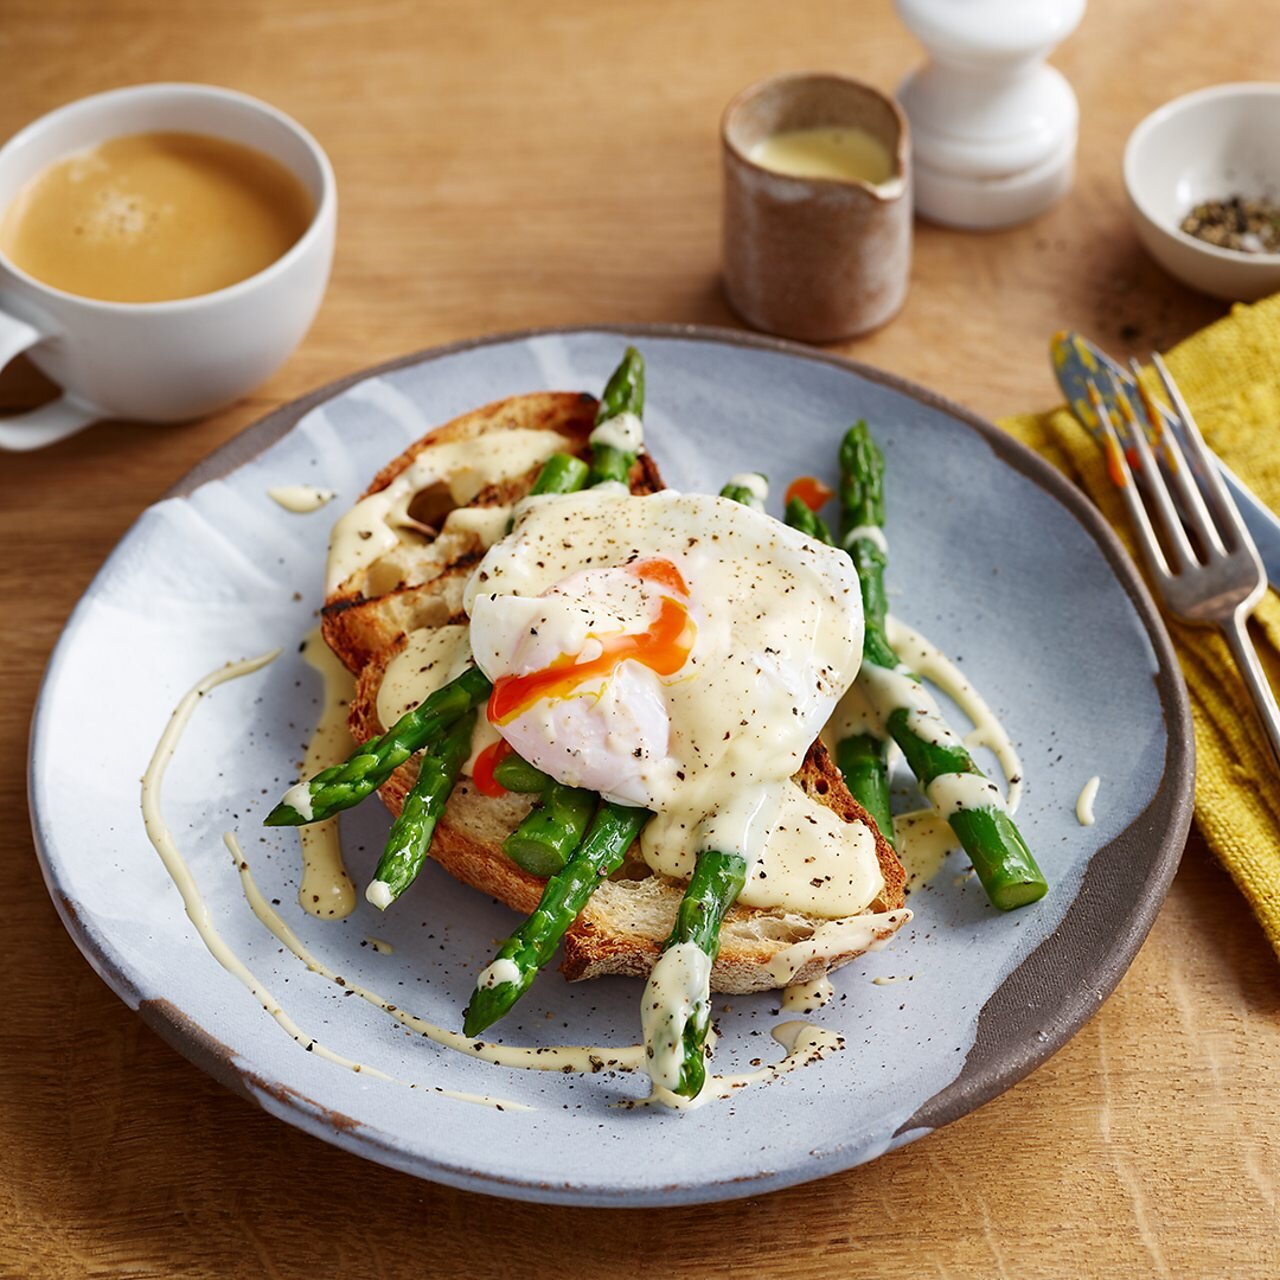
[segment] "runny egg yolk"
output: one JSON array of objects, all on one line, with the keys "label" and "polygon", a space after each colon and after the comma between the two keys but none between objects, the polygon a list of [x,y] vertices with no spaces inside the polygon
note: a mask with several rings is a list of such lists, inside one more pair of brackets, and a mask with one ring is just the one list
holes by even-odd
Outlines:
[{"label": "runny egg yolk", "polygon": [[674,675],[686,662],[696,639],[696,625],[689,614],[687,586],[677,567],[669,559],[653,558],[628,565],[625,571],[662,589],[658,613],[646,629],[639,632],[616,632],[591,636],[593,656],[584,660],[582,654],[561,654],[544,668],[521,675],[506,675],[495,681],[488,707],[488,718],[493,725],[505,726],[540,700],[562,699],[573,694],[582,684],[611,676],[623,662],[634,661],[661,676]]}]

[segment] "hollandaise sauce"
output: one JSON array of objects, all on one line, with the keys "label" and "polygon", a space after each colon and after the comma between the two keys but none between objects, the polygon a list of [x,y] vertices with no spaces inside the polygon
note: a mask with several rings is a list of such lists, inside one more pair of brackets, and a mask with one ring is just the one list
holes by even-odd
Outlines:
[{"label": "hollandaise sauce", "polygon": [[[311,1054],[336,1066],[384,1082],[506,1112],[520,1112],[534,1109],[518,1102],[402,1080],[370,1065],[334,1052],[297,1023],[277,998],[231,947],[215,924],[202,892],[163,815],[162,782],[193,713],[220,684],[258,671],[278,657],[278,649],[260,657],[221,666],[198,681],[178,703],[160,739],[142,781],[141,800],[146,832],[181,898],[187,914],[208,951],[226,971],[238,980],[287,1034]],[[412,1014],[395,1001],[338,973],[304,944],[258,887],[243,849],[233,832],[224,836],[248,906],[260,922],[308,971],[381,1010],[410,1032],[446,1049],[502,1067],[528,1070],[585,1073],[638,1071],[646,1064],[643,1044],[615,1047],[583,1045],[521,1047],[477,1040]],[[843,1038],[830,1030],[795,1021],[780,1024],[772,1033],[785,1052],[781,1060],[745,1073],[709,1076],[701,1096],[691,1101],[656,1088],[646,1097],[619,1106],[657,1104],[687,1110],[810,1064],[843,1047]]]},{"label": "hollandaise sauce", "polygon": [[335,523],[329,542],[326,581],[326,595],[360,584],[357,576],[394,551],[422,525],[410,509],[415,497],[437,485],[444,487],[449,502],[463,507],[487,486],[526,473],[558,451],[571,447],[571,441],[551,429],[515,428],[487,433],[474,438],[437,444],[424,449],[389,484],[359,501]]},{"label": "hollandaise sauce", "polygon": [[[348,710],[355,688],[355,680],[329,649],[316,627],[307,635],[302,646],[303,659],[320,677],[322,684],[321,712],[306,749],[302,773],[307,778],[345,759],[354,745],[347,723]],[[333,818],[299,827],[303,869],[297,898],[306,912],[321,918],[343,918],[350,914],[356,903],[355,890],[344,863],[338,819]]]},{"label": "hollandaise sauce", "polygon": [[788,176],[865,183],[874,186],[885,184],[895,177],[895,162],[886,146],[866,130],[848,125],[783,131],[763,138],[752,147],[748,157],[760,166]]}]

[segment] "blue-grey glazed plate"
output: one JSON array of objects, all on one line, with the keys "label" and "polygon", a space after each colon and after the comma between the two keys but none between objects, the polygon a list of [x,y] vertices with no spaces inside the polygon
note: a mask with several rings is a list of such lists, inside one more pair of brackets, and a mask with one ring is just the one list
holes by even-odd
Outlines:
[{"label": "blue-grey glazed plate", "polygon": [[[729,332],[673,328],[556,331],[507,336],[424,353],[329,387],[267,418],[214,455],[129,530],[74,612],[51,660],[33,727],[30,787],[38,851],[55,904],[90,963],[129,1006],[198,1065],[277,1116],[343,1148],[418,1175],[498,1195],[599,1206],[687,1203],[751,1195],[852,1167],[948,1122],[1009,1087],[1073,1035],[1113,988],[1145,935],[1173,875],[1190,821],[1193,765],[1187,700],[1170,644],[1146,591],[1110,531],[1080,495],[1044,463],[990,426],[916,387],[812,350]],[[427,429],[494,398],[534,389],[598,389],[630,339],[648,359],[649,443],[670,485],[714,491],[734,471],[762,469],[779,483],[801,472],[834,478],[835,444],[850,421],[865,416],[886,449],[893,609],[949,651],[1004,718],[1023,754],[1027,786],[1020,821],[1053,887],[1042,903],[1005,917],[990,909],[957,855],[909,898],[916,917],[887,950],[855,961],[836,975],[836,999],[810,1019],[841,1032],[847,1047],[827,1060],[688,1114],[617,1107],[645,1090],[635,1075],[573,1076],[502,1069],[441,1049],[296,963],[250,913],[219,834],[236,827],[261,885],[310,947],[340,973],[437,1022],[456,1027],[474,975],[515,922],[510,912],[430,866],[412,892],[383,917],[363,902],[346,921],[318,922],[296,906],[299,862],[295,832],[260,828],[261,818],[294,773],[319,705],[318,681],[295,653],[318,608],[328,525],[385,462]],[[300,1049],[203,947],[141,826],[137,781],[178,697],[210,668],[280,645],[286,654],[258,674],[221,687],[200,705],[166,781],[165,811],[219,929],[310,1034],[402,1083],[353,1074]],[[501,1031],[511,1043],[635,1043],[639,983],[618,978],[571,986],[548,972]],[[767,1032],[781,1019],[776,993],[718,1001],[717,1071],[780,1055]],[[344,815],[344,838],[356,883],[367,882],[388,821],[378,804]],[[266,498],[267,488],[301,481],[337,489],[338,503],[313,515],[291,516]],[[533,1109],[501,1112],[453,1101],[434,1088],[498,1095]],[[1090,776],[1101,776],[1096,826],[1077,824],[1075,797]],[[390,956],[367,945],[370,935],[392,943]]]}]

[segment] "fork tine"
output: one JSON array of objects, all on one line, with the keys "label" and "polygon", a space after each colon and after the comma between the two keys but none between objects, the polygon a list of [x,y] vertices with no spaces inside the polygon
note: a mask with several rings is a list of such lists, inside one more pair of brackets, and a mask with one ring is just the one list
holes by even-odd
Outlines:
[{"label": "fork tine", "polygon": [[1153,576],[1159,579],[1171,577],[1167,562],[1145,507],[1137,491],[1130,468],[1118,438],[1112,418],[1094,382],[1089,378],[1087,386],[1091,403],[1099,419],[1110,478],[1122,494],[1144,558]]},{"label": "fork tine", "polygon": [[1141,479],[1156,507],[1160,523],[1165,535],[1164,545],[1167,557],[1172,559],[1176,572],[1181,572],[1198,562],[1155,457],[1148,442],[1145,431],[1138,421],[1128,396],[1114,372],[1108,366],[1107,371],[1114,400],[1120,409],[1141,465]]},{"label": "fork tine", "polygon": [[1210,496],[1219,517],[1231,530],[1234,544],[1249,546],[1251,541],[1237,507],[1219,474],[1201,433],[1179,389],[1174,382],[1159,354],[1152,352],[1152,363],[1158,372],[1167,396],[1185,436],[1185,442],[1197,465],[1201,479]]},{"label": "fork tine", "polygon": [[1188,464],[1175,434],[1166,427],[1162,410],[1141,380],[1141,369],[1136,359],[1130,359],[1130,367],[1138,395],[1138,402],[1156,441],[1165,454],[1171,479],[1181,504],[1183,517],[1205,545],[1219,552],[1225,552],[1225,548],[1215,523],[1211,517],[1199,487],[1192,478]]}]

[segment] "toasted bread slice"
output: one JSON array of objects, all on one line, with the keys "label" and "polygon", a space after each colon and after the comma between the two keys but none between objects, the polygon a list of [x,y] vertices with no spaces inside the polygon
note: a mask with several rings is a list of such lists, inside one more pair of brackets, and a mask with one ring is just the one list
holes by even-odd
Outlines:
[{"label": "toasted bread slice", "polygon": [[[385,575],[365,574],[326,602],[322,631],[331,648],[358,677],[349,723],[358,741],[366,741],[388,728],[379,721],[376,698],[386,669],[413,630],[462,621],[462,591],[484,545],[461,534],[413,544],[394,557],[399,580],[387,586]],[[684,884],[652,873],[634,846],[619,872],[600,886],[565,938],[563,971],[570,981],[614,974],[647,975],[672,925]],[[534,910],[545,882],[515,865],[502,851],[502,842],[532,808],[532,798],[512,793],[499,798],[483,797],[465,777],[459,782],[435,830],[430,855],[454,876],[525,914]],[[726,917],[712,977],[713,990],[735,993],[772,989],[790,982],[806,982],[836,968],[897,929],[906,915],[879,923],[870,939],[831,955],[824,947],[783,979],[769,965],[790,947],[812,941],[827,921],[794,912],[736,907]],[[588,395],[541,393],[501,401],[460,417],[424,437],[379,473],[365,496],[384,488],[424,451],[436,445],[509,428],[534,426],[556,430],[572,443],[567,450],[585,456],[598,402]],[[885,886],[867,913],[893,912],[903,906],[905,877],[901,863],[866,811],[853,799],[825,748],[815,741],[795,779],[811,798],[838,813],[847,822],[861,822],[873,831]],[[480,492],[469,506],[507,505],[525,494],[536,477],[538,469]],[[411,759],[379,791],[388,808],[397,816],[416,777],[417,763]],[[644,454],[629,476],[633,494],[648,494],[665,487],[651,456]]]},{"label": "toasted bread slice", "polygon": [[[442,624],[460,611],[462,592],[471,568],[483,554],[484,544],[474,531],[450,529],[435,537],[410,535],[399,550],[355,576],[326,599],[322,616],[323,638],[353,674],[410,630]],[[361,498],[382,491],[425,452],[440,445],[477,438],[489,432],[524,428],[554,431],[567,439],[566,452],[586,457],[598,405],[597,399],[584,393],[545,392],[509,397],[462,415],[421,438],[379,472]],[[484,488],[467,506],[488,507],[509,505],[527,493],[541,468],[533,467],[527,473]],[[642,457],[632,472],[635,492],[652,492],[664,487],[650,459]],[[446,499],[429,512],[432,523],[443,521],[449,505]]]},{"label": "toasted bread slice", "polygon": [[[684,884],[652,873],[633,848],[622,868],[598,888],[565,938],[562,971],[570,981],[615,974],[647,975],[671,929]],[[502,842],[533,806],[530,797],[512,794],[494,800],[479,794],[468,779],[460,780],[434,832],[430,855],[455,877],[526,915],[538,905],[545,882],[515,865],[502,851]],[[811,941],[825,922],[819,918],[779,909],[756,909],[739,906],[729,911],[721,931],[721,948],[712,973],[712,990],[742,994],[812,980],[845,964],[867,948],[863,945],[808,960],[782,981],[770,969],[770,963],[791,946]],[[873,831],[885,886],[867,912],[894,912],[904,904],[905,872],[898,858],[865,810],[854,800],[824,746],[815,741],[795,779],[811,798],[838,813],[846,821],[863,823]],[[362,741],[384,730],[375,712],[377,692],[389,654],[374,660],[360,676],[350,722],[354,734]],[[409,761],[379,791],[391,813],[398,815],[416,776],[416,761]],[[873,941],[889,938],[903,921],[900,917],[875,930]]]}]

